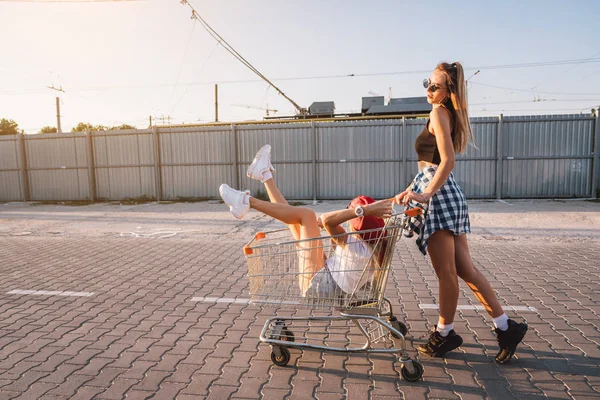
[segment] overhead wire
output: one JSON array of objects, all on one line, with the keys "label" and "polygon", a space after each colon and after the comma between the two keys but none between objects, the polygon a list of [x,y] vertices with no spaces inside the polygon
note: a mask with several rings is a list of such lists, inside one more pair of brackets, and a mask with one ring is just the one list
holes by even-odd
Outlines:
[{"label": "overhead wire", "polygon": [[582,109],[572,108],[565,108],[543,109],[491,109],[473,110],[476,112],[483,112],[481,111],[490,112],[513,112],[532,111],[536,112],[557,111],[580,111],[585,110],[585,109],[594,107],[595,106],[591,106]]},{"label": "overhead wire", "polygon": [[[195,10],[188,0],[180,0],[181,4],[188,5],[192,11],[192,19],[196,19],[200,20],[203,26],[216,41],[220,44],[231,54],[257,75],[279,92],[284,97],[293,104],[299,113],[306,111],[302,108],[284,93],[242,56],[209,25]],[[568,64],[573,62],[579,65],[584,63],[600,61],[598,58],[590,57],[586,59],[549,61],[532,63],[527,63],[515,64],[475,67],[478,71],[482,69],[518,68],[536,66],[547,66]],[[372,74],[347,74],[343,77],[369,76]],[[378,75],[385,75],[388,73],[381,73]],[[343,76],[334,76],[338,78]]]},{"label": "overhead wire", "polygon": [[[217,48],[218,48],[219,44],[217,42],[213,48],[211,52],[199,69],[198,72],[201,72],[207,64],[208,62],[211,58]],[[175,105],[171,110],[171,113],[175,111],[179,105],[182,100],[190,89],[191,85],[187,85],[186,89],[185,90]]]},{"label": "overhead wire", "polygon": [[549,94],[562,95],[591,96],[596,96],[600,95],[600,93],[573,93],[559,92],[541,91],[537,91],[530,89],[523,89],[507,87],[487,84],[479,82],[470,82],[470,84],[499,89],[514,91],[531,93],[538,94],[536,93]]},{"label": "overhead wire", "polygon": [[170,104],[172,103],[177,87],[186,56],[188,52],[193,35],[196,24],[196,21],[194,20],[186,46],[184,53],[182,57],[175,82],[169,103]]},{"label": "overhead wire", "polygon": [[586,75],[579,80],[581,80],[585,79],[600,72],[600,69],[598,69],[591,73],[587,75]]},{"label": "overhead wire", "polygon": [[588,102],[593,99],[541,99],[539,100],[522,100],[510,101],[498,102],[476,103],[469,103],[469,106],[492,105],[505,104],[532,103],[546,103],[550,102],[554,103],[569,102]]},{"label": "overhead wire", "polygon": [[[432,72],[429,70],[412,70],[410,71],[382,72],[359,74],[345,74],[329,75],[275,78],[274,81],[312,80],[321,79],[330,79],[356,77],[363,77],[425,73]],[[156,84],[128,85],[119,86],[115,85],[95,86],[79,86],[68,88],[69,91],[93,91],[123,89],[137,89],[167,87],[174,85],[173,83],[160,83]],[[523,89],[506,87],[481,83],[472,81],[468,84],[484,86],[501,89],[533,93],[568,95],[600,95],[600,93],[573,93],[542,91],[534,91],[530,89]],[[468,68],[469,70],[478,69],[494,69],[535,67],[546,66],[550,66],[549,62],[537,62],[525,64],[512,64],[482,67],[476,67]],[[183,85],[203,85],[253,83],[261,82],[261,80],[251,79],[245,79],[243,80],[230,80],[180,83]],[[38,89],[27,89],[22,91],[10,90],[0,91],[0,95],[4,95],[46,92]],[[564,65],[570,63],[576,63],[582,61],[581,60],[567,60],[555,61],[553,65]],[[587,61],[596,63],[600,62],[600,58],[595,58]]]},{"label": "overhead wire", "polygon": [[[576,63],[569,68],[561,72],[561,75],[564,75],[565,73],[570,71],[584,64],[584,62],[578,62],[580,63]],[[586,59],[585,60],[585,61],[594,59],[595,57],[600,56],[600,52],[597,53]]]},{"label": "overhead wire", "polygon": [[[566,73],[582,65],[586,61],[591,60],[600,55],[600,52],[599,52],[586,59],[581,60],[583,61],[577,62],[575,63],[568,68],[562,71],[555,73],[563,77],[564,77]],[[547,86],[548,84],[548,80],[546,80],[541,83],[537,83],[533,85],[531,89],[537,91],[535,92],[539,93],[538,88],[541,86]]]},{"label": "overhead wire", "polygon": [[268,83],[281,95],[294,105],[298,112],[302,114],[306,111],[290,98],[257,69],[248,61],[242,56],[224,39],[198,14],[194,8],[189,2],[188,0],[180,0],[180,4],[188,5],[192,11],[192,19],[198,19],[211,36],[227,50],[231,54],[259,77]]}]

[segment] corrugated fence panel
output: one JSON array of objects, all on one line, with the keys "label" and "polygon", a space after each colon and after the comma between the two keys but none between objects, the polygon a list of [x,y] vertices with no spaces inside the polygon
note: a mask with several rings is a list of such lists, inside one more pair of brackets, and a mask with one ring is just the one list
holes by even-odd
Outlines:
[{"label": "corrugated fence panel", "polygon": [[525,118],[521,117],[505,117],[504,122],[505,127],[504,142],[504,156],[535,158],[540,157],[571,157],[578,158],[591,156],[590,151],[593,141],[593,119],[588,116],[569,115],[542,119],[538,117]]},{"label": "corrugated fence panel", "polygon": [[404,146],[404,156],[407,161],[407,164],[405,170],[402,174],[404,181],[401,185],[401,191],[405,189],[410,184],[417,173],[419,172],[414,144],[417,137],[423,130],[425,128],[427,119],[411,119],[405,121],[405,136],[403,140]]},{"label": "corrugated fence panel", "polygon": [[136,130],[133,131],[93,132],[93,144],[96,184],[96,194],[99,199],[117,200],[128,198],[156,198],[154,174],[153,136],[150,130]]},{"label": "corrugated fence panel", "polygon": [[12,201],[23,200],[20,176],[18,150],[19,152],[19,147],[17,139],[17,135],[0,136],[0,201]]},{"label": "corrugated fence panel", "polygon": [[86,200],[90,198],[89,191],[86,143],[86,135],[81,133],[66,134],[51,134],[29,135],[24,137],[31,200],[44,200],[48,201],[65,200]]},{"label": "corrugated fence panel", "polygon": [[398,192],[402,185],[402,120],[383,121],[379,120],[371,121],[353,121],[329,123],[321,123],[317,124],[318,146],[318,173],[319,181],[317,197],[321,199],[347,199],[363,194],[378,198],[389,197]]},{"label": "corrugated fence panel", "polygon": [[213,198],[218,196],[218,186],[224,182],[231,182],[234,175],[234,143],[231,128],[221,126],[219,127],[184,128],[171,129],[167,128],[159,129],[162,172],[163,199],[200,198]]},{"label": "corrugated fence panel", "polygon": [[463,190],[467,198],[492,198],[495,194],[496,166],[496,161],[468,161],[459,159],[456,163],[453,173],[459,185]]},{"label": "corrugated fence panel", "polygon": [[533,198],[556,197],[588,197],[591,189],[589,183],[581,179],[582,172],[590,169],[591,161],[587,160],[558,159],[560,160],[521,160],[503,161],[504,170],[503,197],[508,198]]},{"label": "corrugated fence panel", "polygon": [[503,162],[502,196],[509,198],[554,197],[588,197],[591,193],[592,161],[593,135],[593,119],[585,115],[555,115],[557,116],[508,117],[504,119]]},{"label": "corrugated fence panel", "polygon": [[[414,146],[415,139],[425,126],[426,119],[391,119],[351,120],[227,125],[181,128],[158,128],[156,134],[149,130],[91,133],[97,198],[113,200],[142,197],[157,198],[156,181],[162,182],[162,199],[217,198],[217,187],[224,182],[256,193],[263,185],[246,177],[246,170],[258,149],[266,143],[271,144],[276,180],[284,195],[291,199],[348,199],[362,192],[378,198],[390,196],[404,189],[418,171]],[[588,197],[592,195],[593,153],[596,117],[589,115],[571,115],[504,117],[500,133],[499,117],[472,118],[476,147],[469,147],[466,153],[457,157],[455,176],[469,198],[496,198],[496,176],[502,176],[500,196],[510,198],[555,197]],[[19,137],[0,138],[0,201],[21,200],[28,189],[31,200],[77,200],[89,198],[88,165],[88,137],[83,133],[24,135],[26,175],[30,185],[23,185],[20,168],[21,156]],[[502,148],[497,150],[498,134],[501,134]],[[157,168],[161,171],[160,180],[154,176]],[[502,170],[497,171],[499,154]]]},{"label": "corrugated fence panel", "polygon": [[472,118],[471,123],[475,144],[469,144],[465,153],[458,155],[454,173],[456,179],[459,184],[468,198],[489,198],[495,196],[496,186],[496,146],[498,122],[498,118]]},{"label": "corrugated fence panel", "polygon": [[313,165],[314,143],[314,135],[312,126],[310,122],[300,122],[300,123],[236,126],[239,162],[237,171],[240,189],[248,189],[254,194],[259,190],[264,191],[264,185],[246,176],[247,169],[259,149],[266,144],[271,144],[271,161],[276,170],[274,177],[280,191],[286,199],[312,199],[314,192],[314,169]]}]

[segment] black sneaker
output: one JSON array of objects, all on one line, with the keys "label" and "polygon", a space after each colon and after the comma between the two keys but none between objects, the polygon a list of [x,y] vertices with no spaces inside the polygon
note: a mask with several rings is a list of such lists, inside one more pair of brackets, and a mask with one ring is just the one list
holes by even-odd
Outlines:
[{"label": "black sneaker", "polygon": [[495,361],[502,364],[508,362],[513,356],[517,346],[523,339],[528,329],[527,323],[518,323],[509,319],[508,322],[508,328],[505,332],[497,328],[495,330],[499,344],[500,350],[495,357]]},{"label": "black sneaker", "polygon": [[418,348],[419,353],[434,357],[442,357],[448,352],[457,348],[463,343],[462,337],[456,334],[457,333],[452,329],[446,337],[441,336],[439,332],[435,331],[431,334],[427,343],[423,345],[419,345]]}]

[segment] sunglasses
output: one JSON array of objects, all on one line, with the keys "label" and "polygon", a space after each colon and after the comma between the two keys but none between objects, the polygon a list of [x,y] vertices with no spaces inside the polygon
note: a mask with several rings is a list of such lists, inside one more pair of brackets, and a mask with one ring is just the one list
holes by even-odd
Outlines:
[{"label": "sunglasses", "polygon": [[423,82],[423,86],[432,93],[436,92],[439,89],[443,89],[443,87],[438,84],[434,83],[433,82],[432,84],[430,79],[424,79]]}]

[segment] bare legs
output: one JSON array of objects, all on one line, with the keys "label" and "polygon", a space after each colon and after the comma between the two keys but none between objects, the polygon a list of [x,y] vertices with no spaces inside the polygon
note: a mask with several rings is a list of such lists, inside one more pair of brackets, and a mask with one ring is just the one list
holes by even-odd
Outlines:
[{"label": "bare legs", "polygon": [[485,308],[489,315],[493,318],[500,316],[504,313],[501,305],[492,287],[487,279],[474,265],[470,254],[466,235],[459,235],[455,237],[455,256],[457,272],[458,276],[465,281],[480,302]]},{"label": "bare legs", "polygon": [[[289,229],[296,240],[302,240],[320,238],[320,229],[317,222],[317,217],[313,210],[307,208],[290,206],[279,191],[272,177],[264,183],[267,190],[271,203],[250,197],[250,207],[274,218],[288,225]],[[303,294],[308,287],[310,281],[316,272],[324,266],[324,259],[323,248],[321,240],[308,240],[297,244],[299,248],[299,284]]]},{"label": "bare legs", "polygon": [[[280,192],[273,178],[271,178],[264,182],[265,187],[267,191],[269,198],[272,203],[285,204],[287,206],[288,202]],[[296,224],[288,224],[288,227],[292,233],[295,240],[300,240],[301,235],[300,234],[300,227]]]},{"label": "bare legs", "polygon": [[504,312],[489,282],[474,265],[470,255],[466,235],[455,235],[449,231],[436,231],[429,239],[428,251],[439,282],[440,323],[445,325],[453,323],[458,301],[459,290],[458,277],[464,280],[492,318],[501,316]]},{"label": "bare legs", "polygon": [[454,236],[452,232],[445,230],[443,231],[436,231],[429,239],[428,250],[432,264],[438,278],[440,315],[439,320],[440,323],[446,325],[453,323],[458,301],[459,289],[458,283],[457,270],[454,258],[455,251]]}]

